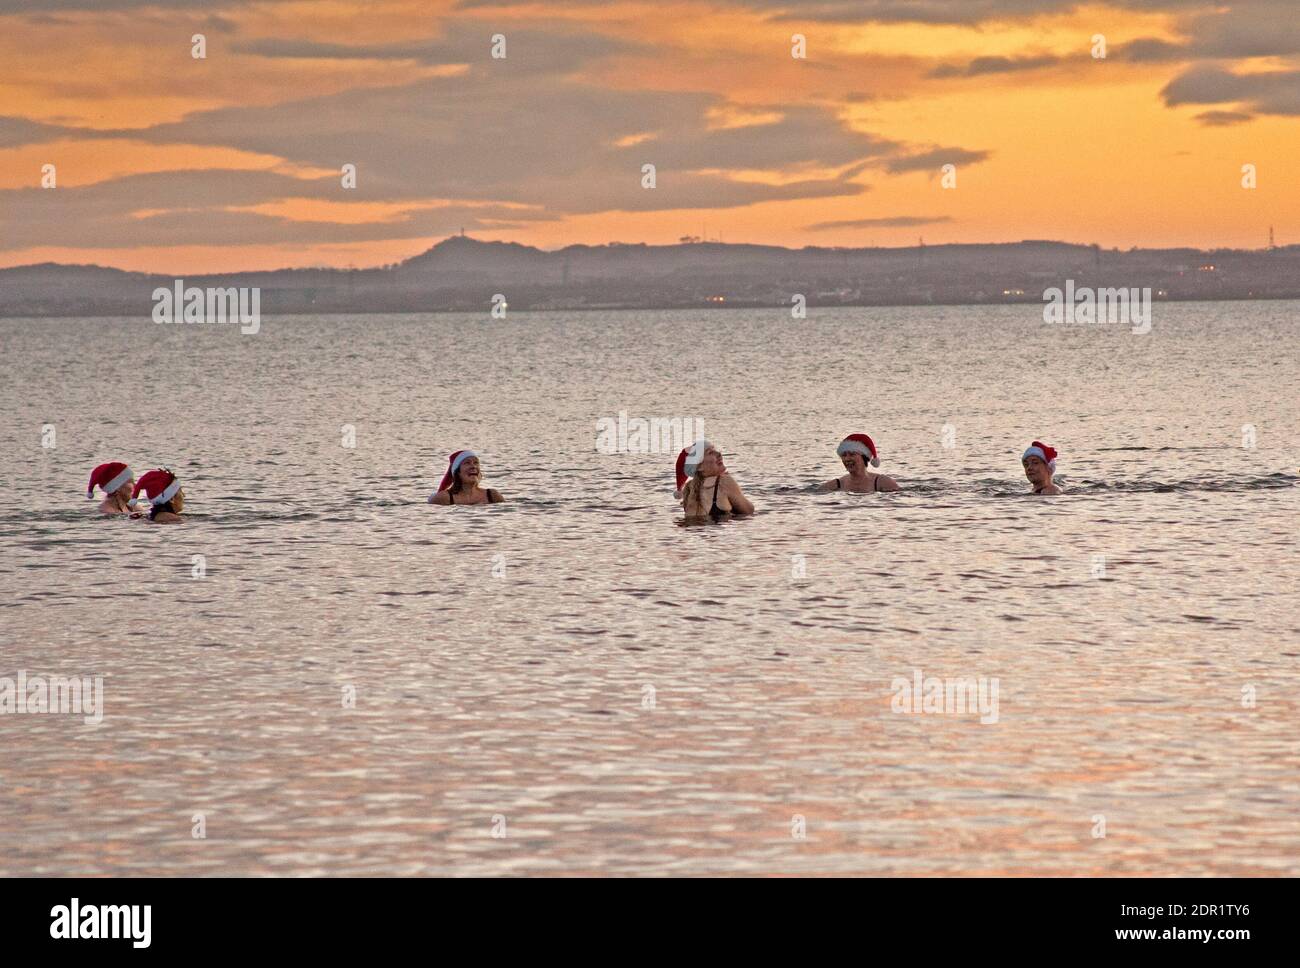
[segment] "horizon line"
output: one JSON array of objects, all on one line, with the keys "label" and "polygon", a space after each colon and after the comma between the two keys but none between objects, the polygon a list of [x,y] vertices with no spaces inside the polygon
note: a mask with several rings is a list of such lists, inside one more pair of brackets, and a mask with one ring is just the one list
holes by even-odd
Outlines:
[{"label": "horizon line", "polygon": [[758,248],[781,249],[794,253],[810,250],[837,251],[867,251],[898,252],[976,246],[1013,246],[1036,244],[1075,247],[1113,253],[1186,251],[1200,253],[1262,253],[1280,251],[1300,247],[1300,243],[1269,245],[1254,248],[1174,246],[1131,246],[1125,250],[1115,246],[1050,239],[1022,239],[1010,242],[947,242],[928,244],[921,240],[917,244],[900,246],[865,245],[861,246],[806,245],[798,247],[766,242],[729,242],[699,238],[695,240],[666,243],[608,241],[604,243],[572,243],[554,248],[545,248],[527,243],[508,240],[489,240],[468,235],[462,232],[441,237],[419,252],[400,261],[364,266],[340,266],[317,265],[235,269],[212,272],[173,273],[159,270],[147,271],[124,269],[110,264],[92,263],[38,262],[0,267],[0,272],[51,267],[70,269],[102,269],[133,275],[177,277],[183,274],[194,276],[214,276],[241,273],[267,273],[300,271],[341,272],[383,271],[396,268],[428,254],[446,243],[461,239],[481,245],[508,245],[551,255],[570,249],[598,249],[614,247],[667,249],[709,245],[736,248]]}]

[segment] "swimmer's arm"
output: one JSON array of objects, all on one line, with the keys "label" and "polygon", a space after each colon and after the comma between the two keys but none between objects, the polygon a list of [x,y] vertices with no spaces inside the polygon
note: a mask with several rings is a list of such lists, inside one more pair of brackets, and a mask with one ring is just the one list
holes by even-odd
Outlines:
[{"label": "swimmer's arm", "polygon": [[449,505],[449,492],[444,490],[445,491],[439,491],[429,497],[428,503],[440,505]]},{"label": "swimmer's arm", "polygon": [[893,479],[887,476],[881,475],[877,475],[876,484],[878,490],[884,492],[901,491],[900,485]]},{"label": "swimmer's arm", "polygon": [[181,516],[170,512],[166,512],[157,515],[152,519],[152,523],[161,524],[174,524],[185,523],[185,519]]},{"label": "swimmer's arm", "polygon": [[816,488],[816,493],[825,493],[837,490],[837,483],[838,479],[835,479],[822,484]]},{"label": "swimmer's arm", "polygon": [[730,502],[733,513],[750,515],[754,513],[754,506],[743,494],[738,483],[730,475],[726,475],[723,480],[723,489]]},{"label": "swimmer's arm", "polygon": [[496,489],[488,488],[489,503],[500,503],[504,502],[504,499],[500,492],[495,490]]}]

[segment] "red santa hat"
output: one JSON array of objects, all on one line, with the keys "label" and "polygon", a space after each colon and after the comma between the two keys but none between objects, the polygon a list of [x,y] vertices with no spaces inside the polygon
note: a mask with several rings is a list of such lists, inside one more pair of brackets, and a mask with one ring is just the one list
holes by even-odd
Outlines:
[{"label": "red santa hat", "polygon": [[135,505],[138,501],[138,495],[143,491],[153,506],[161,505],[170,501],[181,488],[181,483],[174,473],[167,469],[155,469],[149,471],[140,477],[135,486],[130,504]]},{"label": "red santa hat", "polygon": [[476,452],[469,450],[457,450],[450,455],[448,468],[438,488],[439,492],[449,489],[455,480],[455,475],[458,468],[466,459],[478,456]]},{"label": "red santa hat", "polygon": [[865,434],[850,434],[837,447],[836,452],[840,457],[849,452],[861,454],[873,467],[878,467],[880,463],[875,445],[871,438]]},{"label": "red santa hat", "polygon": [[699,439],[691,447],[683,449],[678,455],[675,466],[677,489],[678,493],[682,491],[688,479],[694,475],[706,452],[712,445],[706,439]]},{"label": "red santa hat", "polygon": [[99,487],[106,494],[112,494],[131,480],[132,474],[127,464],[119,462],[108,462],[97,466],[91,473],[86,494],[87,499],[93,499],[95,487]]},{"label": "red santa hat", "polygon": [[1022,464],[1032,456],[1036,456],[1043,460],[1050,470],[1055,472],[1056,466],[1057,451],[1052,447],[1036,440],[1025,451],[1022,456]]}]

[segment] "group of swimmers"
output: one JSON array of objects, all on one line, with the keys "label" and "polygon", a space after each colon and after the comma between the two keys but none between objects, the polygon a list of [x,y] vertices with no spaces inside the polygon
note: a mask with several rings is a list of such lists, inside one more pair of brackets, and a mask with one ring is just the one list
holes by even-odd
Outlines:
[{"label": "group of swimmers", "polygon": [[[721,451],[706,440],[701,440],[677,454],[675,498],[680,501],[687,519],[720,519],[727,516],[753,514],[754,506],[728,472]],[[841,490],[857,493],[891,492],[902,489],[893,478],[868,470],[881,465],[876,446],[867,434],[854,433],[842,440],[836,451],[848,474],[817,486],[820,493]],[[450,455],[447,469],[437,490],[429,496],[428,503],[443,505],[499,503],[505,499],[494,489],[481,487],[482,469],[479,457],[473,450],[459,450]],[[1036,440],[1022,454],[1022,465],[1036,495],[1055,495],[1063,492],[1054,481],[1057,453],[1053,447]]]},{"label": "group of swimmers", "polygon": [[[688,519],[720,519],[728,516],[754,514],[754,506],[727,470],[722,452],[705,439],[679,452],[676,462],[677,497]],[[151,504],[146,519],[155,523],[183,523],[184,492],[176,475],[165,467],[149,471],[136,481],[126,463],[110,462],[97,466],[91,474],[86,497],[93,499],[97,487],[106,495],[98,509],[105,515],[128,514],[139,519],[147,515],[135,509],[142,491]],[[881,465],[875,444],[867,434],[854,433],[843,439],[835,450],[848,474],[817,486],[818,493],[840,490],[856,493],[894,492],[902,488],[893,478],[867,469]],[[505,500],[496,489],[482,487],[482,468],[478,454],[468,449],[452,453],[438,489],[429,496],[428,503],[440,505],[499,504]],[[1036,439],[1022,455],[1022,465],[1036,495],[1055,495],[1063,492],[1054,481],[1057,451]]]},{"label": "group of swimmers", "polygon": [[[722,453],[708,441],[701,440],[680,452],[676,462],[677,496],[688,519],[720,519],[727,516],[753,514],[754,507],[727,471]],[[836,452],[848,474],[817,486],[816,491],[822,493],[840,490],[857,493],[891,492],[901,490],[900,485],[891,477],[871,471],[868,467],[879,467],[880,462],[876,446],[867,434],[854,433],[844,438],[837,447]],[[1054,481],[1057,453],[1051,446],[1035,440],[1022,456],[1022,465],[1035,495],[1061,495],[1062,489]]]},{"label": "group of swimmers", "polygon": [[[176,475],[168,469],[162,468],[147,471],[137,482],[127,463],[110,462],[98,465],[92,472],[86,494],[87,499],[93,499],[96,487],[106,495],[98,508],[103,515],[128,515],[133,518],[143,518],[154,523],[183,523],[184,492]],[[149,502],[148,513],[136,510],[142,491]]]}]

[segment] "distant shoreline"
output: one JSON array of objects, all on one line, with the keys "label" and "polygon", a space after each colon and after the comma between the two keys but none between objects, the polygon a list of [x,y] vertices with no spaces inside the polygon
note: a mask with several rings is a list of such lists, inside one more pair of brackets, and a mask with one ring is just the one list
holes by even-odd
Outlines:
[{"label": "distant shoreline", "polygon": [[[507,317],[522,314],[652,311],[699,311],[721,312],[745,310],[773,310],[788,313],[791,306],[760,303],[747,304],[738,301],[724,304],[704,303],[661,305],[584,306],[556,308],[509,307]],[[262,314],[263,318],[320,316],[327,317],[360,316],[490,315],[490,305],[479,308],[396,309],[368,310],[316,310],[270,311]],[[899,302],[807,303],[807,309],[891,308],[922,308],[927,307],[960,308],[985,308],[1001,306],[1043,306],[1045,301],[1025,298],[993,302]],[[57,313],[0,315],[0,320],[87,319],[144,319],[151,322],[149,309],[138,313]],[[1300,291],[1293,295],[1233,296],[1219,298],[1193,297],[1162,297],[1152,301],[1160,303],[1189,303],[1275,302],[1300,301]],[[206,325],[177,322],[169,326]],[[1086,328],[1088,324],[1072,324],[1072,328]]]},{"label": "distant shoreline", "polygon": [[1151,302],[1222,301],[1300,299],[1300,245],[1258,250],[1114,249],[1047,241],[854,249],[689,242],[675,245],[614,244],[545,251],[524,245],[452,236],[405,262],[371,269],[297,269],[174,276],[52,263],[0,269],[0,318],[129,317],[150,313],[157,290],[255,290],[263,315],[310,315],[486,312],[503,301],[510,311],[639,311],[730,308],[757,309],[852,307],[1040,305],[1047,291],[1068,285],[1096,290],[1151,290]]}]

